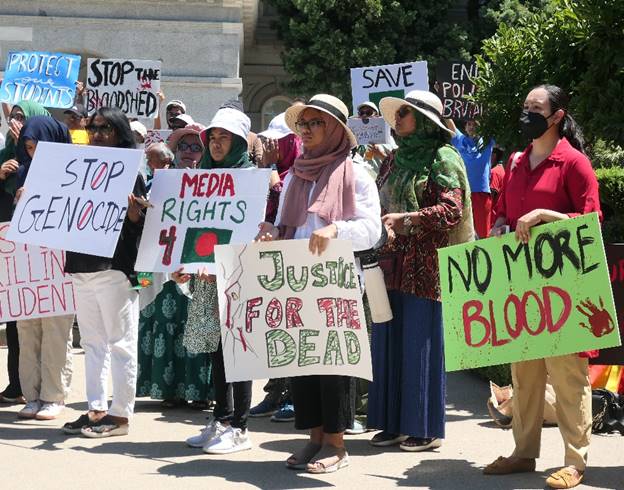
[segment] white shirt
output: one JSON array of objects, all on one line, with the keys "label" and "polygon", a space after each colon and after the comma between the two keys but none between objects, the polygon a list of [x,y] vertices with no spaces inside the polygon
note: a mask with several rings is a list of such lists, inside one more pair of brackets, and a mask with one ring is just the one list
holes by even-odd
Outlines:
[{"label": "white shirt", "polygon": [[[334,221],[337,228],[337,239],[351,240],[354,251],[358,251],[370,249],[377,243],[381,236],[381,214],[380,201],[377,188],[374,181],[364,168],[354,164],[355,188],[355,216],[349,220]],[[324,221],[315,213],[309,212],[305,224],[297,228],[294,238],[299,239],[309,238],[315,230],[331,224]],[[285,179],[280,197],[278,210],[275,222],[279,224],[281,220],[281,212],[284,200],[293,175],[289,172]],[[310,201],[315,185],[313,185],[308,196],[308,205],[311,205]]]}]

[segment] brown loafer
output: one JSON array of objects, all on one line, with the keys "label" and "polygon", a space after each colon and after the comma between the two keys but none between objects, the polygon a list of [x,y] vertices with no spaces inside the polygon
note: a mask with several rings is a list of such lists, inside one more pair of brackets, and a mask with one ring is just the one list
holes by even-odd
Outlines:
[{"label": "brown loafer", "polygon": [[550,487],[556,489],[570,489],[579,485],[582,481],[584,476],[583,472],[579,471],[574,467],[565,467],[550,475],[545,482]]},{"label": "brown loafer", "polygon": [[535,459],[513,457],[506,458],[501,456],[483,469],[483,474],[488,475],[503,475],[516,473],[535,472],[536,463]]}]

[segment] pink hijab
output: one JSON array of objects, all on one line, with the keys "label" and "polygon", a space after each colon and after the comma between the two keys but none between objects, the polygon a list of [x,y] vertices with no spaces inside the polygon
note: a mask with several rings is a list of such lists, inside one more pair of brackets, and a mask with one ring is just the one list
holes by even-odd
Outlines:
[{"label": "pink hijab", "polygon": [[[347,220],[355,216],[355,181],[353,163],[350,157],[351,143],[344,129],[336,119],[322,111],[321,116],[325,123],[325,138],[319,146],[311,150],[304,149],[302,155],[296,158],[291,169],[292,177],[284,200],[279,227],[281,236],[286,239],[293,238],[297,228],[305,224],[308,212],[315,213],[328,224],[340,220]],[[311,198],[311,204],[308,206],[308,195],[316,182]]]}]

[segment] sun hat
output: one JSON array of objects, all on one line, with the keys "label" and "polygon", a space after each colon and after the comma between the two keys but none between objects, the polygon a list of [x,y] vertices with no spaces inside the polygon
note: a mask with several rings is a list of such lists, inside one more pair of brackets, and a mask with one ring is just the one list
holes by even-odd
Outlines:
[{"label": "sun hat", "polygon": [[182,121],[187,125],[192,124],[196,123],[195,122],[191,116],[185,113],[183,113],[173,118],[173,120],[177,120],[175,119]]},{"label": "sun hat", "polygon": [[250,131],[251,122],[248,116],[242,112],[233,108],[228,107],[224,108],[220,108],[215,114],[208,127],[201,132],[200,136],[205,147],[209,144],[207,140],[209,132],[212,128],[222,128],[240,137],[247,142],[247,137]]},{"label": "sun hat", "polygon": [[170,108],[169,107],[173,106],[177,106],[181,108],[182,108],[183,112],[187,113],[186,112],[186,105],[180,100],[170,100],[166,105],[166,110]]},{"label": "sun hat", "polygon": [[285,120],[288,127],[295,133],[301,135],[296,127],[296,123],[301,113],[308,108],[315,109],[326,113],[336,119],[343,127],[353,147],[357,146],[357,138],[347,125],[347,121],[349,112],[345,104],[340,100],[332,95],[324,94],[317,94],[310,99],[307,104],[292,106],[287,109],[285,113]]},{"label": "sun hat", "polygon": [[372,109],[378,114],[379,114],[379,110],[377,106],[372,102],[371,101],[367,101],[358,105],[357,110],[359,113],[360,108],[364,107],[368,107]]},{"label": "sun hat", "polygon": [[274,139],[278,140],[294,132],[286,125],[285,113],[280,113],[272,119],[269,124],[268,129],[258,134],[258,136],[263,137],[269,139]]},{"label": "sun hat", "polygon": [[64,111],[65,114],[69,113],[77,115],[83,118],[87,117],[88,115],[84,105],[80,104],[75,104],[75,105],[69,108]]},{"label": "sun hat", "polygon": [[428,118],[441,128],[452,134],[454,134],[442,121],[443,106],[439,97],[431,92],[423,90],[413,90],[406,94],[404,99],[396,97],[385,97],[381,99],[380,104],[381,114],[391,127],[395,130],[396,117],[396,113],[402,106],[407,105],[418,111]]},{"label": "sun hat", "polygon": [[[178,144],[181,139],[185,136],[191,134],[199,136],[201,132],[205,130],[205,126],[201,124],[197,123],[192,123],[183,128],[180,128],[173,131],[167,140],[167,144],[170,149],[175,152]],[[200,144],[204,145],[201,136],[200,138]]]},{"label": "sun hat", "polygon": [[147,136],[147,130],[145,126],[141,122],[137,121],[132,121],[131,123],[130,121],[130,126],[131,130],[136,132],[141,135],[141,136],[144,140]]}]

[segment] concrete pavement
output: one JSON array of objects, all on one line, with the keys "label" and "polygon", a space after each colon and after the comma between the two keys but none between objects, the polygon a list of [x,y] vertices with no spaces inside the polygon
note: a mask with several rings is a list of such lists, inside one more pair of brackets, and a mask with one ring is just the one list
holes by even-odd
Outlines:
[{"label": "concrete pavement", "polygon": [[[512,433],[496,428],[489,422],[485,403],[488,392],[486,383],[469,374],[457,373],[449,375],[447,439],[441,449],[429,453],[405,453],[396,448],[381,450],[367,444],[372,434],[348,437],[347,448],[351,456],[351,466],[333,474],[318,476],[287,470],[283,461],[305,440],[305,435],[295,431],[291,423],[274,424],[267,419],[250,419],[250,432],[254,446],[253,450],[227,456],[210,456],[183,444],[185,438],[196,433],[204,422],[206,414],[187,409],[162,410],[158,402],[139,398],[129,436],[98,440],[64,436],[59,428],[64,422],[72,420],[86,410],[84,382],[84,357],[81,350],[75,350],[73,389],[67,408],[59,420],[46,422],[18,420],[15,415],[21,406],[0,406],[0,489],[137,489],[210,489],[243,488],[284,490],[288,489],[353,488],[359,489],[418,488],[437,490],[458,489],[543,489],[546,475],[563,464],[563,445],[557,428],[543,429],[542,454],[536,473],[501,477],[484,477],[479,469],[500,455],[508,455],[513,449]],[[624,436],[605,437],[593,436],[590,457],[591,466],[583,489],[624,489]],[[0,349],[0,386],[6,386],[6,347]],[[254,402],[261,400],[263,383],[254,384]]]}]

